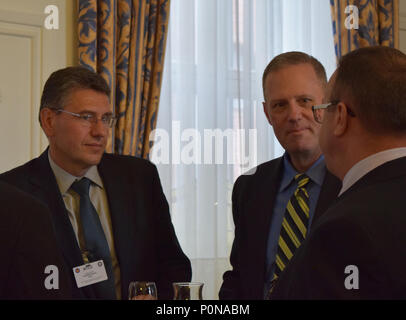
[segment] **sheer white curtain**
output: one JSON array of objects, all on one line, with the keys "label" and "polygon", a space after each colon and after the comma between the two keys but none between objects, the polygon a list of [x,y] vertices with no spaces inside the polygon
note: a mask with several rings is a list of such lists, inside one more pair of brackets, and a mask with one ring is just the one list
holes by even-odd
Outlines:
[{"label": "sheer white curtain", "polygon": [[204,282],[204,299],[217,299],[223,272],[229,268],[229,256],[234,234],[231,206],[231,194],[234,181],[241,173],[258,164],[280,156],[283,152],[263,114],[262,74],[265,67],[274,56],[283,52],[297,50],[311,54],[320,60],[326,68],[329,76],[335,69],[335,58],[329,0],[171,0],[170,23],[157,128],[151,160],[157,164],[165,194],[170,205],[172,218],[181,246],[192,262],[193,280]]}]

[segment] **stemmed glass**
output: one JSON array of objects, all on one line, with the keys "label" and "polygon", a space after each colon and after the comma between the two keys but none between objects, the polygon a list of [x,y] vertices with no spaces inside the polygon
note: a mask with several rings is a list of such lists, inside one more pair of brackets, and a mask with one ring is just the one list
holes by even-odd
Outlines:
[{"label": "stemmed glass", "polygon": [[157,300],[157,290],[155,282],[147,281],[135,281],[130,283],[129,288],[129,300]]}]

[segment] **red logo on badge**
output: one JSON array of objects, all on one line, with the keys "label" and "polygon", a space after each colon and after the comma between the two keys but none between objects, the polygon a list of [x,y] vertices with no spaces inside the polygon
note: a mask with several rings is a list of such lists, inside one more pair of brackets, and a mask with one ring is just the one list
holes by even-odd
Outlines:
[{"label": "red logo on badge", "polygon": [[75,270],[76,273],[79,273],[81,271],[79,270],[81,269],[77,268]]}]

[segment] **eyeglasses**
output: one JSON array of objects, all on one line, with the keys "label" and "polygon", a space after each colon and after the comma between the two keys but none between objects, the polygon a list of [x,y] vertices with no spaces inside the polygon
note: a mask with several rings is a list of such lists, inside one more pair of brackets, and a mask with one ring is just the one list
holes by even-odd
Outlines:
[{"label": "eyeglasses", "polygon": [[[80,114],[75,113],[62,109],[52,109],[56,112],[61,112],[69,114],[81,120],[85,124],[89,125],[96,124],[99,120],[96,116],[96,115],[90,113]],[[100,119],[103,124],[107,127],[112,128],[115,124],[117,120],[112,114],[105,114]]]},{"label": "eyeglasses", "polygon": [[[312,106],[313,115],[316,122],[320,124],[322,124],[324,116],[324,112],[328,107],[336,105],[341,101],[333,101],[333,102],[317,105]],[[351,117],[355,117],[355,115],[353,111],[347,106],[346,105],[347,111],[347,112]]]}]

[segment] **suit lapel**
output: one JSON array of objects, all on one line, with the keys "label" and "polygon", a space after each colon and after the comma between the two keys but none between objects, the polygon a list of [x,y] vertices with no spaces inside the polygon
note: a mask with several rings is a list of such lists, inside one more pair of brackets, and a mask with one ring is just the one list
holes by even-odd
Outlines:
[{"label": "suit lapel", "polygon": [[[72,268],[83,264],[83,260],[81,254],[72,225],[69,219],[68,214],[57,184],[56,179],[50,166],[48,158],[48,148],[41,156],[34,161],[29,177],[32,188],[32,194],[47,204],[52,214],[52,219],[57,239],[65,260],[68,266],[68,272],[73,272]],[[81,288],[86,296],[90,298],[93,297],[93,290],[88,287]],[[76,289],[76,284],[74,286]]]},{"label": "suit lapel", "polygon": [[32,175],[30,176],[30,180],[33,186],[33,194],[47,204],[52,213],[54,226],[57,232],[58,241],[61,246],[65,256],[66,261],[69,261],[69,266],[73,267],[83,263],[82,259],[75,235],[70,221],[54,175],[48,161],[47,149],[38,159],[34,166]]},{"label": "suit lapel", "polygon": [[321,189],[317,203],[312,224],[332,205],[337,197],[338,193],[341,188],[341,181],[327,170],[325,176]]},{"label": "suit lapel", "polygon": [[269,231],[275,202],[279,187],[283,171],[283,163],[282,158],[278,158],[270,165],[264,168],[264,172],[259,174],[259,178],[258,185],[260,186],[258,194],[257,204],[257,208],[260,212],[260,219],[258,222],[257,228],[264,230],[260,233],[266,235],[265,244],[265,254],[266,256],[266,251]]},{"label": "suit lapel", "polygon": [[[131,214],[133,205],[135,190],[133,190],[134,186],[125,185],[126,179],[120,179],[120,184],[117,184],[117,178],[123,171],[116,168],[113,160],[104,155],[98,167],[99,173],[102,179],[108,200],[113,233],[114,245],[117,257],[119,263],[123,298],[127,293],[127,289],[128,281],[131,281],[130,277],[131,271],[127,269],[130,265],[134,270],[135,264],[134,260],[136,255],[132,247],[134,232],[132,232],[134,223],[131,219]],[[127,193],[131,191],[131,195]]]},{"label": "suit lapel", "polygon": [[246,177],[250,183],[245,184],[245,190],[240,191],[249,197],[242,197],[239,205],[244,213],[244,219],[241,223],[247,226],[246,239],[243,238],[245,249],[245,255],[242,262],[246,271],[243,273],[244,281],[251,283],[246,285],[244,290],[249,290],[244,294],[248,297],[255,297],[262,300],[262,290],[266,275],[266,262],[268,242],[268,237],[270,229],[270,225],[273,213],[273,209],[283,170],[283,163],[282,158],[279,158],[257,167],[257,171],[253,177]]}]

